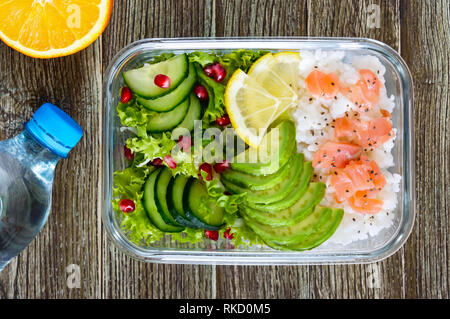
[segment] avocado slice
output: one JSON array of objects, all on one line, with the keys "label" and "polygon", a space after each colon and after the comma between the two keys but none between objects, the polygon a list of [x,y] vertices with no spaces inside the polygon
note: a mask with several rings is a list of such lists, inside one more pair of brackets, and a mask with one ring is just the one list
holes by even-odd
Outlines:
[{"label": "avocado slice", "polygon": [[[278,171],[273,174],[268,175],[264,176],[257,176],[248,174],[231,169],[227,170],[221,174],[221,179],[236,185],[253,191],[258,190],[266,190],[271,188],[278,184],[285,179],[289,172],[291,167],[290,162],[281,167]],[[303,161],[304,156],[300,153]]]},{"label": "avocado slice", "polygon": [[304,241],[293,245],[288,245],[288,249],[299,251],[308,250],[316,247],[320,245],[328,239],[333,235],[340,224],[342,220],[344,213],[343,209],[332,209],[330,215],[320,226],[316,228],[316,233]]},{"label": "avocado slice", "polygon": [[269,225],[263,224],[252,218],[243,210],[241,212],[248,226],[266,242],[273,243],[277,245],[292,245],[306,240],[316,232],[317,225],[320,224],[329,212],[329,208],[318,206],[314,209],[310,209],[304,214],[303,218],[293,225],[276,227]]},{"label": "avocado slice", "polygon": [[294,189],[299,179],[301,173],[303,169],[303,157],[299,154],[295,154],[292,158],[292,160],[286,165],[290,165],[288,174],[285,179],[280,182],[269,189],[263,190],[252,191],[233,184],[224,180],[222,182],[227,189],[232,193],[237,194],[243,193],[247,192],[247,201],[251,203],[264,203],[266,204],[275,202],[280,201],[287,197]]},{"label": "avocado slice", "polygon": [[313,171],[312,164],[311,162],[305,162],[303,165],[303,169],[294,189],[282,200],[272,203],[267,204],[261,203],[252,203],[248,202],[247,206],[254,209],[266,212],[275,212],[283,210],[293,206],[296,202],[300,200],[305,193],[308,188]]},{"label": "avocado slice", "polygon": [[[287,163],[289,159],[296,151],[296,131],[294,123],[289,120],[283,121],[265,135],[260,145],[258,152],[258,159],[257,163],[249,163],[250,153],[256,151],[251,148],[236,156],[233,163],[231,163],[231,168],[238,171],[257,176],[272,174],[276,172]],[[275,145],[272,145],[271,141],[275,136],[277,129],[278,131],[278,140],[275,141]]]},{"label": "avocado slice", "polygon": [[241,209],[250,217],[254,220],[266,225],[275,226],[286,226],[293,225],[304,218],[322,200],[325,193],[325,184],[321,183],[311,183],[306,192],[294,205],[284,210],[273,212],[266,212],[258,210],[245,206]]}]

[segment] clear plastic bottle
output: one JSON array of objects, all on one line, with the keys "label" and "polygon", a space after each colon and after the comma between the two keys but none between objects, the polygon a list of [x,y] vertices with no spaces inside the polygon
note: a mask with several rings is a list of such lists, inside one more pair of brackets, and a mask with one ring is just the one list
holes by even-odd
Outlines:
[{"label": "clear plastic bottle", "polygon": [[17,136],[8,140],[0,141],[0,271],[16,256],[29,245],[46,223],[51,209],[52,189],[55,168],[59,160],[67,157],[70,150],[76,145],[83,135],[82,129],[75,121],[59,108],[47,102],[39,108],[29,122],[25,124],[25,130]]}]

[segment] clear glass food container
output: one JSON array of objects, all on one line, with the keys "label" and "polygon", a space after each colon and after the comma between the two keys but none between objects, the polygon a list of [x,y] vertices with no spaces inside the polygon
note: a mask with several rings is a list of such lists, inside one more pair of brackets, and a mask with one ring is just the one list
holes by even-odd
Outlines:
[{"label": "clear glass food container", "polygon": [[[104,78],[104,101],[102,113],[103,142],[102,213],[103,224],[109,237],[120,250],[131,257],[141,261],[157,263],[213,264],[271,265],[333,264],[368,263],[381,260],[393,254],[404,244],[412,230],[415,214],[413,98],[413,85],[411,75],[406,64],[396,51],[385,44],[374,40],[358,38],[268,38],[189,38],[167,39],[146,39],[135,42],[121,50],[110,63]],[[275,52],[281,51],[310,50],[344,50],[347,56],[366,54],[377,56],[386,68],[385,78],[388,95],[395,95],[395,107],[392,118],[394,127],[398,129],[393,153],[395,166],[388,170],[402,176],[393,226],[372,237],[346,245],[323,245],[309,251],[301,252],[278,251],[267,247],[234,248],[223,242],[215,243],[208,240],[196,245],[173,242],[166,239],[150,246],[138,246],[130,241],[120,227],[120,218],[111,205],[113,179],[113,172],[124,169],[126,165],[122,147],[130,134],[120,130],[121,125],[116,110],[120,89],[124,85],[121,72],[141,65],[152,57],[165,52],[181,53],[200,50],[222,52],[229,52],[240,48],[249,49],[263,49]]]}]

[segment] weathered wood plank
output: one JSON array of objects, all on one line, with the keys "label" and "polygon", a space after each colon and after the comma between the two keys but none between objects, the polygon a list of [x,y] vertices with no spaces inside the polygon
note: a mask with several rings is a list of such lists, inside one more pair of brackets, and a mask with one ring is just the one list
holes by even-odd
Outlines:
[{"label": "weathered wood plank", "polygon": [[406,273],[405,294],[406,298],[449,298],[450,282],[449,252],[450,180],[450,125],[450,97],[449,93],[450,55],[450,1],[402,1],[401,53],[410,67],[415,83],[415,115],[416,159],[417,216],[412,235],[405,248],[405,269]]},{"label": "weathered wood plank", "polygon": [[[103,35],[103,65],[104,71],[112,58],[121,48],[134,41],[145,38],[214,36],[215,1],[163,1],[144,1],[125,0],[121,1],[115,1],[114,12],[108,28]],[[213,266],[171,265],[145,264],[131,259],[118,251],[103,233],[102,250],[101,254],[103,262],[102,273],[102,286],[101,297],[110,298],[210,298],[214,296],[213,276],[214,270]]]},{"label": "weathered wood plank", "polygon": [[[68,57],[49,60],[31,59],[0,43],[0,111],[0,139],[9,138],[23,130],[23,124],[42,103],[47,101],[58,105],[71,115],[83,127],[85,134],[78,146],[72,152],[67,160],[62,160],[57,167],[53,195],[53,208],[47,224],[34,242],[0,273],[0,298],[38,298],[95,297],[99,291],[97,266],[100,262],[97,252],[100,244],[97,237],[99,226],[96,210],[97,202],[98,158],[99,141],[98,137],[97,116],[101,81],[100,42],[97,42],[84,51]],[[81,276],[81,285],[79,289],[69,289],[66,283],[68,275],[65,268],[72,263],[80,266]]]}]

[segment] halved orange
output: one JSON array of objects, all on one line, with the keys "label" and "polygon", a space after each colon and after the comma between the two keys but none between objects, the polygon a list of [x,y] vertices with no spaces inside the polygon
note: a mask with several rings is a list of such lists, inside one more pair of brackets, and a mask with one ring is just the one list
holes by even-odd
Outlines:
[{"label": "halved orange", "polygon": [[2,0],[0,4],[0,38],[9,46],[29,56],[37,58],[50,58],[64,56],[80,51],[92,43],[99,37],[106,27],[110,18],[114,0]]}]

